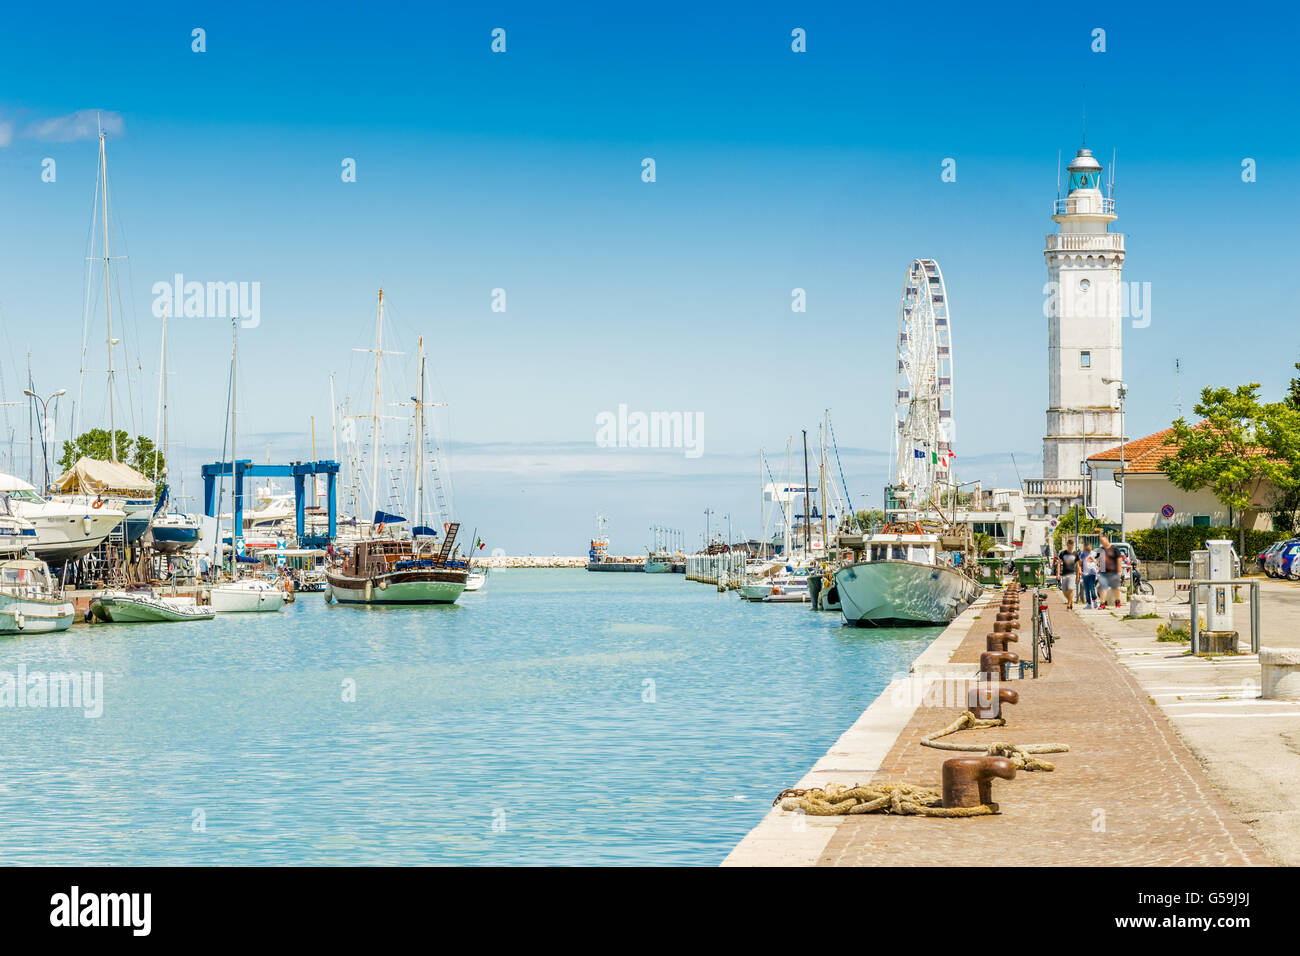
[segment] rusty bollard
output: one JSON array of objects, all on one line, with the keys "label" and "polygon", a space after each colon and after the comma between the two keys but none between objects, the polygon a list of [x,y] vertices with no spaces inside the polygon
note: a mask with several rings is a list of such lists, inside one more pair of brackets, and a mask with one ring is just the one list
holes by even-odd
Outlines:
[{"label": "rusty bollard", "polygon": [[1001,716],[1001,704],[1017,704],[1019,697],[1017,691],[1007,688],[998,688],[996,696],[991,693],[992,685],[986,684],[982,687],[978,684],[968,690],[968,708],[977,719],[994,719]]},{"label": "rusty bollard", "polygon": [[1018,620],[1019,615],[1015,613],[1004,611],[999,611],[995,619],[995,623],[1012,623]]},{"label": "rusty bollard", "polygon": [[1008,642],[1018,642],[1018,631],[996,632],[996,631],[987,635],[986,640],[986,650],[990,652],[1006,652]]},{"label": "rusty bollard", "polygon": [[942,766],[942,800],[944,808],[970,808],[982,805],[996,806],[991,797],[991,782],[993,778],[1014,779],[1016,773],[1014,764],[1007,757],[987,756],[964,756],[947,759]]},{"label": "rusty bollard", "polygon": [[993,633],[1018,633],[1017,621],[996,621],[993,627]]},{"label": "rusty bollard", "polygon": [[994,652],[987,651],[980,654],[979,669],[981,674],[987,675],[992,679],[1003,680],[1003,664],[1019,664],[1019,658],[1017,654],[1008,651]]}]

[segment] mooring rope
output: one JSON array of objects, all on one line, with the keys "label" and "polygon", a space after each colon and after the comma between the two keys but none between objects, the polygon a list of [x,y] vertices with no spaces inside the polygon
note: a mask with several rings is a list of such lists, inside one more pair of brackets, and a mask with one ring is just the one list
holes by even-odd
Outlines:
[{"label": "mooring rope", "polygon": [[919,740],[922,746],[948,751],[984,753],[993,756],[1004,756],[1011,759],[1016,768],[1028,771],[1052,771],[1056,768],[1052,763],[1036,759],[1034,755],[1039,754],[1068,752],[1068,745],[1054,744],[1017,745],[1012,743],[1000,742],[985,744],[968,744],[942,743],[937,739],[965,730],[1004,726],[1006,722],[1003,718],[987,719],[976,718],[971,711],[966,711],[949,725],[941,730],[927,735]]},{"label": "mooring rope", "polygon": [[909,784],[873,784],[848,787],[829,782],[824,788],[790,789],[781,792],[772,803],[784,810],[818,816],[875,814],[909,815],[953,818],[997,814],[998,806],[994,803],[962,808],[944,808],[940,792]]}]

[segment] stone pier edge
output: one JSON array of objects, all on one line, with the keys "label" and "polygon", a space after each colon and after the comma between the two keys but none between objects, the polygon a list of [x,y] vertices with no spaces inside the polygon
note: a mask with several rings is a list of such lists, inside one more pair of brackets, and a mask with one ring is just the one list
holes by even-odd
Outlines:
[{"label": "stone pier edge", "polygon": [[[844,733],[794,786],[806,789],[836,782],[848,784],[870,780],[918,709],[921,695],[903,690],[909,683],[937,677],[972,678],[978,673],[976,663],[953,663],[951,659],[974,625],[977,617],[1001,600],[1002,591],[988,591],[946,627],[911,665],[908,677],[892,680]],[[774,807],[726,857],[721,866],[811,866],[816,864],[845,817],[791,816]]]}]

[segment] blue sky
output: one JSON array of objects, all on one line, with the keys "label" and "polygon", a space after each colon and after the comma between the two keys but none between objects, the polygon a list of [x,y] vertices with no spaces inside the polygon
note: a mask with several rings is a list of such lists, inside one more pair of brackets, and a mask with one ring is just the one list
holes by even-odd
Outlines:
[{"label": "blue sky", "polygon": [[[757,449],[778,455],[830,407],[851,493],[877,504],[887,475],[898,293],[911,258],[938,258],[950,293],[956,365],[958,478],[1006,484],[1038,472],[1047,382],[1042,247],[1055,194],[1057,154],[1077,148],[1085,97],[1088,143],[1107,164],[1117,150],[1117,229],[1129,235],[1125,279],[1151,283],[1151,326],[1124,330],[1131,436],[1164,427],[1175,414],[1175,356],[1187,410],[1201,385],[1254,380],[1279,393],[1300,353],[1292,280],[1298,206],[1293,6],[1253,6],[1234,15],[1039,4],[910,8],[742,4],[708,13],[677,3],[613,12],[598,6],[495,5],[467,12],[407,4],[234,5],[12,10],[0,39],[0,343],[4,401],[20,399],[28,350],[39,390],[77,389],[85,256],[97,152],[66,117],[93,109],[121,118],[109,145],[112,191],[128,258],[119,272],[139,368],[135,402],[153,432],[158,343],[150,286],[179,272],[196,281],[260,281],[262,325],[241,334],[241,442],[259,458],[306,458],[314,415],[320,453],[328,451],[328,377],[364,401],[359,353],[372,336],[375,289],[383,285],[404,347],[421,331],[429,342],[461,518],[507,552],[582,552],[597,511],[609,515],[615,550],[639,551],[650,522],[683,527],[696,542],[708,507],[757,532]],[[220,446],[229,330],[217,319],[171,323],[173,434],[184,438],[188,493],[197,493],[197,464]],[[595,447],[595,417],[618,407],[702,413],[705,454]],[[9,407],[9,431],[25,445],[26,410]],[[807,290],[807,313],[790,312],[792,288]],[[507,53],[489,51],[494,27],[507,30]],[[790,51],[793,28],[807,30],[807,53]],[[207,52],[191,52],[192,28],[206,29]],[[357,160],[357,182],[340,181],[343,158]],[[641,181],[642,158],[655,158],[657,182]],[[1257,161],[1257,182],[1241,182],[1243,158]],[[940,181],[943,159],[956,159],[957,182]],[[507,312],[491,311],[492,289],[506,289]],[[43,158],[57,161],[57,181],[41,182]],[[1106,29],[1106,52],[1091,52],[1095,27]]]}]

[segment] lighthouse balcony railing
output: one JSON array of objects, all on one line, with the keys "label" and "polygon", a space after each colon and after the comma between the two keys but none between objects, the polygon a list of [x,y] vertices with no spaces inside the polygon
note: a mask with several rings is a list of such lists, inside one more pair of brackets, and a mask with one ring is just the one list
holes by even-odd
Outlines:
[{"label": "lighthouse balcony railing", "polygon": [[1124,235],[1119,233],[1081,234],[1060,233],[1047,235],[1047,251],[1124,251]]},{"label": "lighthouse balcony railing", "polygon": [[[1056,199],[1054,203],[1054,215],[1097,214],[1096,199],[1092,197],[1077,197],[1073,198]],[[1100,214],[1114,215],[1114,199],[1102,197]]]}]

